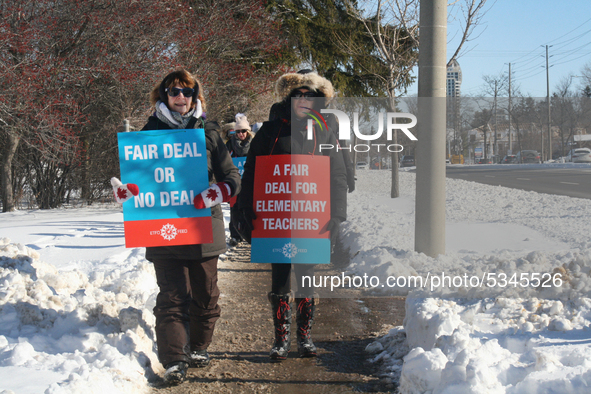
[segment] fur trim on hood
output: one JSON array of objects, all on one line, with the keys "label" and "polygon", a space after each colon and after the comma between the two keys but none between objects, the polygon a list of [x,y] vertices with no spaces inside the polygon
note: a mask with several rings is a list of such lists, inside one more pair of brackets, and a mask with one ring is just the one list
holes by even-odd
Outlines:
[{"label": "fur trim on hood", "polygon": [[317,92],[321,92],[327,99],[334,97],[334,89],[330,81],[314,72],[313,72],[303,74],[297,73],[290,73],[282,75],[276,83],[275,90],[276,94],[282,99],[285,99],[296,88],[306,87]]}]

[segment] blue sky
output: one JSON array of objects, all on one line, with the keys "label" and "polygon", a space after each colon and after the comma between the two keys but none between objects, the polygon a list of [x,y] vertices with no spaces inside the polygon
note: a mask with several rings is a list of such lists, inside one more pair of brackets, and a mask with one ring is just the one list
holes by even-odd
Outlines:
[{"label": "blue sky", "polygon": [[[502,73],[508,75],[508,63],[512,63],[513,83],[519,85],[521,91],[534,97],[546,97],[545,45],[553,45],[549,48],[550,80],[550,88],[551,94],[559,82],[570,74],[580,75],[583,65],[591,63],[591,0],[495,0],[487,0],[487,11],[480,26],[476,28],[471,41],[466,44],[464,48],[469,49],[458,60],[463,74],[462,95],[482,95],[484,90],[483,75],[497,76]],[[456,25],[451,20],[448,25],[448,59],[452,54],[459,39]],[[408,94],[417,94],[416,84],[409,89]],[[580,78],[575,78],[573,84],[580,84]]]}]

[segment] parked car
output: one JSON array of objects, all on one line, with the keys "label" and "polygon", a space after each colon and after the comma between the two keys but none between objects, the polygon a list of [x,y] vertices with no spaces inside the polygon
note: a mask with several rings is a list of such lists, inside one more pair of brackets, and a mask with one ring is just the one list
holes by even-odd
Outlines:
[{"label": "parked car", "polygon": [[518,160],[516,155],[507,155],[501,160],[501,164],[513,164],[518,163]]},{"label": "parked car", "polygon": [[415,166],[415,159],[413,155],[403,155],[400,161],[400,167],[410,167]]},{"label": "parked car", "polygon": [[493,164],[493,162],[491,158],[480,158],[477,162],[477,164]]},{"label": "parked car", "polygon": [[369,165],[368,163],[363,161],[360,161],[356,163],[356,169],[360,169],[365,170],[369,169]]},{"label": "parked car", "polygon": [[531,163],[541,163],[541,160],[540,153],[534,150],[523,150],[517,153],[517,162],[526,164]]},{"label": "parked car", "polygon": [[591,162],[591,149],[587,148],[575,148],[577,149],[572,149],[568,154],[565,159],[565,161],[569,162],[578,163],[587,163]]}]

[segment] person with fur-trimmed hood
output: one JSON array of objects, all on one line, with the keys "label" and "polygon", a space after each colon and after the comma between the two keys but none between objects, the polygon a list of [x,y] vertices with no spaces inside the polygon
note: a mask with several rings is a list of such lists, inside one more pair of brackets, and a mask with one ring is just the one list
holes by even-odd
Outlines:
[{"label": "person with fur-trimmed hood", "polygon": [[[347,176],[348,192],[351,193],[355,190],[355,167],[349,151],[346,149],[339,150],[343,156],[343,158],[347,172]],[[289,109],[289,103],[283,101],[273,104],[269,112],[269,122],[275,119],[285,111],[286,107]],[[324,116],[330,128],[337,136],[338,132],[338,126],[337,119],[331,113]],[[299,74],[304,74],[313,73],[313,71],[309,69],[303,69],[296,72]],[[338,139],[339,146],[345,146],[346,142]]]},{"label": "person with fur-trimmed hood", "polygon": [[235,122],[225,123],[221,128],[221,130],[220,134],[225,145],[231,137],[235,134]]},{"label": "person with fur-trimmed hood", "polygon": [[[276,94],[282,98],[281,111],[275,119],[264,123],[253,139],[246,159],[242,181],[242,190],[238,198],[238,206],[241,214],[237,221],[237,228],[245,240],[250,241],[253,227],[252,220],[256,218],[254,210],[253,189],[256,161],[258,156],[289,154],[319,154],[330,157],[330,168],[325,169],[330,172],[331,186],[331,218],[327,227],[331,234],[331,239],[335,239],[341,222],[346,219],[347,182],[346,171],[342,155],[334,150],[319,151],[320,144],[331,144],[336,147],[336,138],[333,132],[314,124],[315,139],[308,141],[306,128],[310,106],[314,106],[316,111],[325,106],[334,95],[333,85],[327,80],[316,73],[289,73],[280,77],[275,86]],[[275,338],[270,354],[272,360],[283,360],[287,358],[290,347],[290,340],[292,311],[290,303],[292,299],[290,280],[292,265],[283,263],[273,263],[271,291],[268,295],[272,308]],[[311,329],[318,297],[311,288],[301,288],[301,280],[296,280],[299,287],[295,295],[298,351],[300,357],[316,357],[316,348],[311,339]],[[296,278],[314,275],[314,264],[294,264]]]}]

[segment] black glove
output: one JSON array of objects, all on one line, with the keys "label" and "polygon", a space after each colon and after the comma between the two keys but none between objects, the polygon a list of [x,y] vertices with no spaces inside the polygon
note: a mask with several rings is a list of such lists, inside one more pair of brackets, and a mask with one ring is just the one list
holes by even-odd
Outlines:
[{"label": "black glove", "polygon": [[234,210],[236,216],[230,219],[235,223],[235,228],[240,235],[246,242],[250,244],[251,242],[253,226],[253,220],[256,219],[256,215],[252,207],[244,207],[238,210]]},{"label": "black glove", "polygon": [[327,224],[327,229],[330,233],[331,240],[331,244],[334,245],[336,244],[336,240],[338,236],[339,232],[340,225],[342,221],[338,218],[331,218],[329,222]]},{"label": "black glove", "polygon": [[341,219],[335,218],[333,218],[328,222],[326,227],[327,231],[330,231],[331,247],[330,254],[331,252],[331,262],[332,262],[335,251],[336,242],[338,238],[339,231],[341,222]]},{"label": "black glove", "polygon": [[347,177],[348,193],[352,193],[355,189],[355,177],[352,171],[351,173],[347,173]]}]

